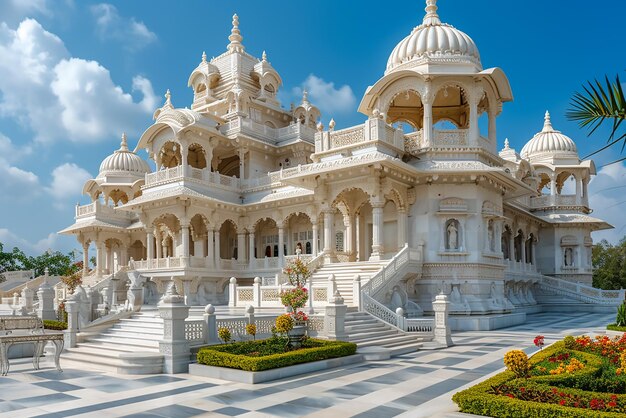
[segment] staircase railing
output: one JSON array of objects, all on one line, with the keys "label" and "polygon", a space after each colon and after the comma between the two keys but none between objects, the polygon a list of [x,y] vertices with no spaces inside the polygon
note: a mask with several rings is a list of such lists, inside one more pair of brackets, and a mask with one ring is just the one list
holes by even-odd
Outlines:
[{"label": "staircase railing", "polygon": [[619,305],[625,300],[626,294],[626,289],[616,290],[604,290],[595,288],[584,284],[571,282],[553,277],[542,275],[539,284],[540,288],[554,292],[560,295],[569,297],[573,299],[587,303],[606,305]]},{"label": "staircase railing", "polygon": [[392,258],[388,264],[379,270],[379,272],[372,276],[368,282],[361,288],[361,292],[375,299],[379,296],[385,294],[395,286],[403,277],[402,273],[405,267],[411,262],[419,262],[422,258],[420,250],[410,248],[406,243],[403,248]]},{"label": "staircase railing", "polygon": [[[324,254],[323,252],[310,259],[305,263],[311,273],[315,272],[318,269],[324,265]],[[285,283],[287,277],[282,271],[276,275],[279,277],[279,284]]]},{"label": "staircase railing", "polygon": [[420,334],[425,337],[434,337],[434,331],[435,327],[434,318],[405,318],[402,311],[398,312],[394,312],[386,306],[366,294],[363,294],[363,307],[364,311],[384,322],[397,328],[402,331]]}]

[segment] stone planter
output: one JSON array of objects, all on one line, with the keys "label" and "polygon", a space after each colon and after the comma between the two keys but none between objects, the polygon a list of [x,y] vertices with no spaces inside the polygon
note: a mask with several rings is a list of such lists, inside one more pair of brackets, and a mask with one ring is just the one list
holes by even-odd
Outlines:
[{"label": "stone planter", "polygon": [[288,333],[289,343],[292,347],[296,348],[300,348],[302,340],[306,334],[307,328],[306,322],[296,322],[292,330]]}]

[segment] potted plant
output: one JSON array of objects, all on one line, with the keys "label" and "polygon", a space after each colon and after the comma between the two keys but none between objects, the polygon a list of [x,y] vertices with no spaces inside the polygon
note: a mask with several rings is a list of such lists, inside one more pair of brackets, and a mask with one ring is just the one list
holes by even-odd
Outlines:
[{"label": "potted plant", "polygon": [[280,296],[282,304],[290,309],[289,316],[293,323],[293,328],[289,331],[290,344],[295,347],[299,346],[303,338],[306,334],[308,317],[301,309],[305,307],[309,297],[308,291],[304,286],[306,282],[311,276],[311,272],[303,261],[299,257],[284,268],[284,273],[288,276],[289,282],[294,288],[288,289],[281,292]]}]

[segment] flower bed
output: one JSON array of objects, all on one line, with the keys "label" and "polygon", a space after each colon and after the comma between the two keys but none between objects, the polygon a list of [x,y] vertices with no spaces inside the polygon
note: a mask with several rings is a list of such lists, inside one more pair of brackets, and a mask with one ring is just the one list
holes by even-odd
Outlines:
[{"label": "flower bed", "polygon": [[496,417],[532,417],[536,418],[561,417],[623,417],[626,412],[626,375],[626,335],[612,339],[606,336],[600,336],[593,339],[585,336],[575,338],[568,337],[537,353],[527,360],[523,352],[516,350],[510,351],[504,359],[508,370],[466,390],[456,393],[453,398],[463,412]]},{"label": "flower bed", "polygon": [[333,358],[348,356],[355,354],[357,344],[337,341],[327,341],[315,339],[306,339],[302,344],[302,348],[289,350],[282,338],[271,338],[264,340],[243,342],[205,347],[201,348],[197,355],[198,364],[238,369],[249,371],[259,371],[272,369]]}]

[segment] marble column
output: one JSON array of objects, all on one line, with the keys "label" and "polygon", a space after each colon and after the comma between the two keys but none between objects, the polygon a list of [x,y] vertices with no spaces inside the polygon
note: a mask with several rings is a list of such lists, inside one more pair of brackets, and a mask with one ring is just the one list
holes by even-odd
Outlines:
[{"label": "marble column", "polygon": [[281,268],[284,264],[284,228],[281,224],[278,229],[278,258],[279,256],[278,263]]},{"label": "marble column", "polygon": [[188,258],[190,254],[189,241],[190,233],[189,228],[189,224],[181,224],[181,229],[182,251],[182,255],[183,257]]},{"label": "marble column", "polygon": [[237,261],[240,263],[245,263],[246,261],[246,255],[245,257],[246,252],[245,247],[246,249],[245,240],[246,235],[244,231],[243,233],[238,233],[237,236]]},{"label": "marble column", "polygon": [[404,247],[405,244],[407,244],[407,229],[408,217],[407,213],[405,209],[399,209],[398,213],[397,224],[397,228],[398,240],[397,245],[399,250]]},{"label": "marble column", "polygon": [[318,226],[317,219],[315,219],[312,223],[312,254],[315,258],[318,254]]},{"label": "marble column", "polygon": [[326,258],[330,259],[334,258],[335,249],[333,244],[334,234],[334,213],[332,209],[328,209],[324,211],[324,247],[323,251]]},{"label": "marble column", "polygon": [[150,260],[154,259],[154,245],[155,247],[154,240],[154,235],[152,231],[148,231],[146,235],[146,243],[147,255],[147,259]]},{"label": "marble column", "polygon": [[384,256],[383,239],[383,211],[384,203],[378,202],[372,204],[373,233],[372,251],[370,259],[374,261],[379,260]]},{"label": "marble column", "polygon": [[89,244],[83,244],[83,277],[87,277],[87,276],[89,272]]},{"label": "marble column", "polygon": [[207,253],[208,267],[212,267],[216,264],[214,259],[215,255],[215,251],[213,238],[214,236],[214,231],[213,229],[209,229],[207,233]]},{"label": "marble column", "polygon": [[214,248],[215,256],[215,264],[216,268],[220,269],[221,267],[221,253],[220,255],[221,250],[220,235],[220,231],[216,229],[214,234],[215,240],[215,244]]},{"label": "marble column", "polygon": [[256,260],[255,253],[255,236],[254,232],[250,232],[252,233],[249,233],[249,259],[250,269],[254,268],[255,258]]}]

